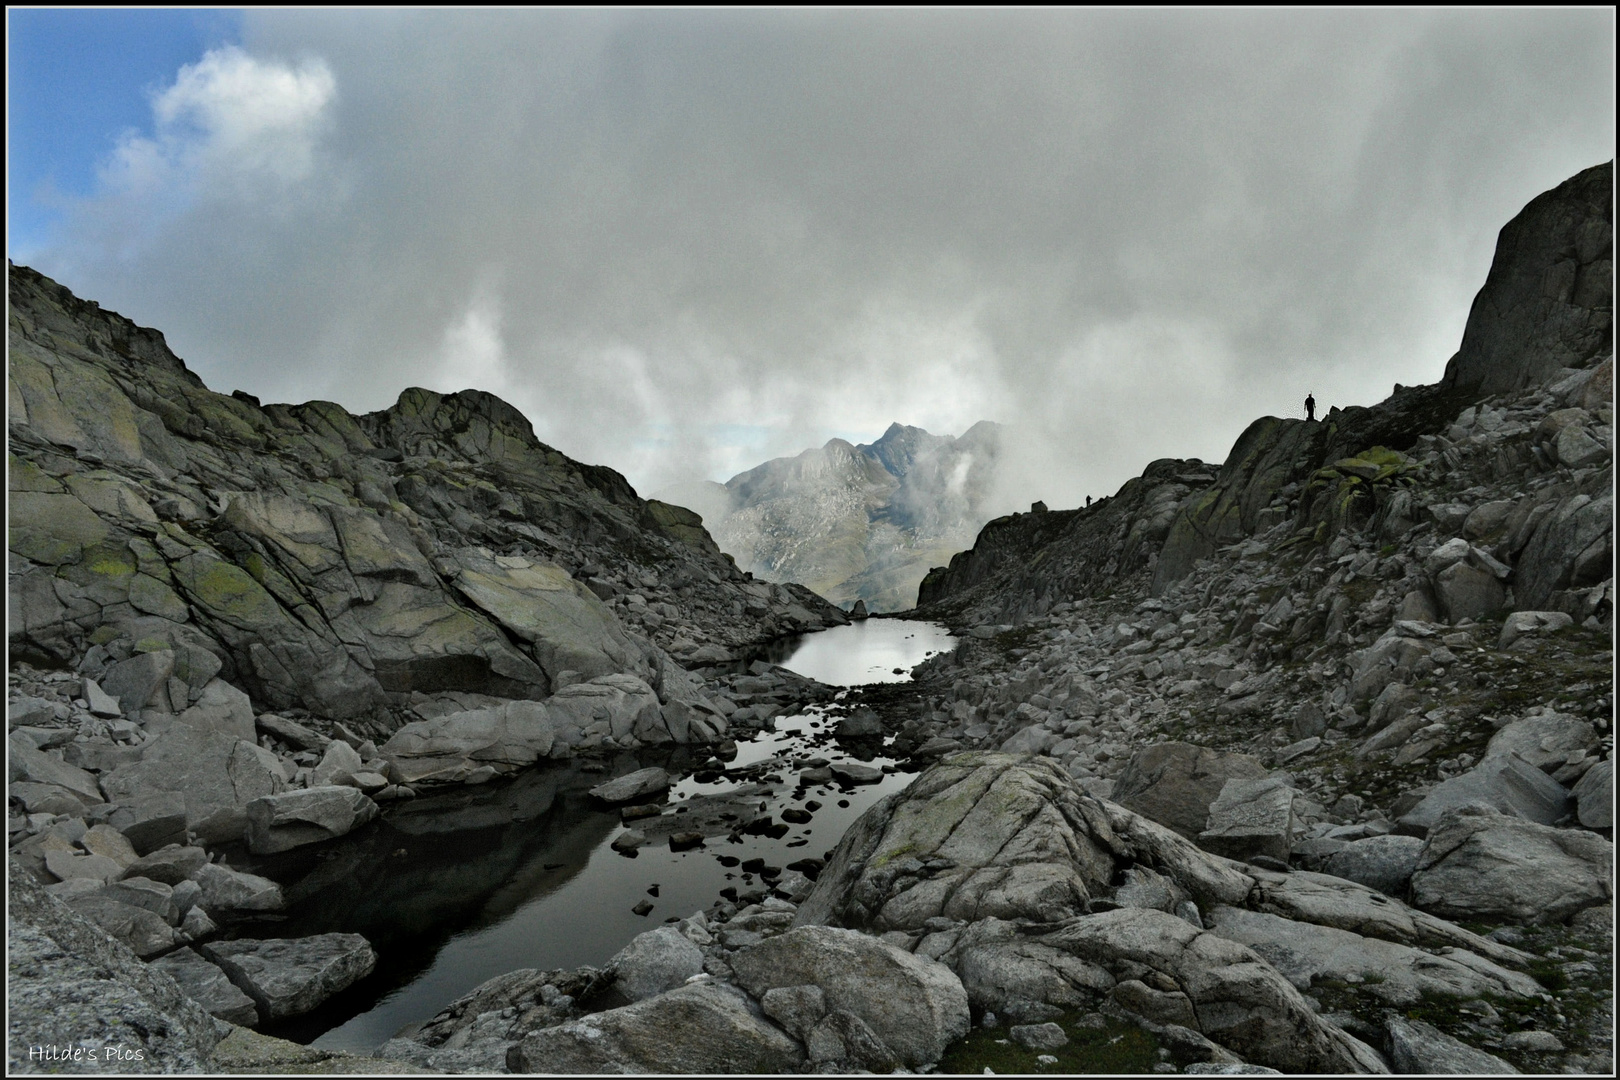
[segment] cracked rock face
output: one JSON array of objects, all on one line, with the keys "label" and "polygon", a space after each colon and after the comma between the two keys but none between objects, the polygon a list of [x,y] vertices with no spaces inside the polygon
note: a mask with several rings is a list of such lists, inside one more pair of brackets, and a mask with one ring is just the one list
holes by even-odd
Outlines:
[{"label": "cracked rock face", "polygon": [[[1289,1071],[1383,1071],[1382,1061],[1372,1049],[1317,1015],[1301,995],[1316,979],[1379,978],[1385,1000],[1407,1003],[1434,992],[1526,998],[1541,993],[1538,983],[1517,969],[1528,957],[1352,882],[1319,874],[1272,872],[1229,861],[1120,806],[1087,795],[1048,760],[980,751],[952,755],[919,776],[909,788],[876,804],[851,827],[795,918],[795,926],[831,924],[907,938],[917,954],[936,958],[958,975],[972,1006],[1019,1018],[1043,1019],[1042,1007],[1093,1008],[1106,1002],[1151,1023],[1187,1027],[1244,1058]],[[769,986],[824,984],[792,972],[772,974]],[[748,984],[745,952],[732,963]],[[757,948],[783,949],[792,933]]]}]

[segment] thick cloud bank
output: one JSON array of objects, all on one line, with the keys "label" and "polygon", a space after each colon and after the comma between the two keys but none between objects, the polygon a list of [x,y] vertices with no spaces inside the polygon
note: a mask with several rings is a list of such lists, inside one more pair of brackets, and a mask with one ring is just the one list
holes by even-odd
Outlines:
[{"label": "thick cloud bank", "polygon": [[522,407],[543,437],[575,457],[622,469],[641,490],[734,472],[839,435],[858,442],[896,421],[951,432],[987,417],[1010,426],[1004,508],[1105,494],[1157,455],[1220,457],[1252,416],[1294,413],[1308,390],[1326,405],[1378,400],[1395,383],[1438,379],[1488,266],[1496,230],[1532,196],[1614,152],[1613,11],[646,12],[250,12],[240,47],[213,51],[154,92],[151,126],[110,147],[99,193],[73,208],[57,243],[26,258],[79,293],[161,329],[212,385],[276,400],[335,399],[356,410],[383,407],[405,386],[490,389]]}]

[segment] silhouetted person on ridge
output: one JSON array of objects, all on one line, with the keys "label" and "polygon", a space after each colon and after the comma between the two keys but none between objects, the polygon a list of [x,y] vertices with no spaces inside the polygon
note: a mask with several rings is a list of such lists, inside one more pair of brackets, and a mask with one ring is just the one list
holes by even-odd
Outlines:
[{"label": "silhouetted person on ridge", "polygon": [[1316,403],[1313,396],[1308,393],[1304,403],[1308,421],[1314,421],[1314,412]]},{"label": "silhouetted person on ridge", "polygon": [[1086,506],[1088,509],[1092,501],[1092,497],[1088,495],[1086,498]]}]

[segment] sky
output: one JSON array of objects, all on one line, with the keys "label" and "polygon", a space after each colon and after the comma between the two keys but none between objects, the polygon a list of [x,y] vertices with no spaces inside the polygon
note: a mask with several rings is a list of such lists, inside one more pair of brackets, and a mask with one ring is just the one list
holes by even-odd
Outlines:
[{"label": "sky", "polygon": [[718,479],[838,437],[870,443],[894,420],[953,435],[986,418],[1012,429],[999,489],[1004,510],[1041,498],[1056,509],[1112,492],[1156,457],[1220,459],[1256,416],[1380,401],[1394,386],[1438,380],[1489,266],[1497,231],[1532,197],[1615,153],[1615,16],[1612,8],[1435,10],[366,10],[58,10],[8,8],[8,256],[143,324],[156,327],[210,387],[275,401],[334,400],[355,412],[386,408],[406,386],[493,391],[525,411],[541,439],[577,459],[620,469],[644,496],[691,479]]}]

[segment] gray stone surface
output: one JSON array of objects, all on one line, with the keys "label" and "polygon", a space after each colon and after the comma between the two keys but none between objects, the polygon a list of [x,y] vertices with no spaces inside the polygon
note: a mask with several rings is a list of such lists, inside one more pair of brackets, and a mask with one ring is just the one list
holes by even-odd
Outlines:
[{"label": "gray stone surface", "polygon": [[1472,1047],[1424,1022],[1392,1014],[1384,1019],[1390,1056],[1395,1072],[1405,1074],[1452,1075],[1517,1075],[1518,1071],[1505,1060]]},{"label": "gray stone surface", "polygon": [[1550,824],[1563,818],[1570,810],[1569,792],[1540,770],[1512,754],[1500,754],[1487,757],[1472,769],[1437,785],[1411,810],[1398,819],[1395,831],[1424,837],[1446,813],[1469,803],[1481,802],[1533,822]]},{"label": "gray stone surface", "polygon": [[684,985],[687,979],[703,971],[704,957],[702,951],[673,926],[665,926],[638,935],[608,962],[607,968],[615,973],[615,986],[631,1002],[639,1001]]},{"label": "gray stone surface", "polygon": [[1556,829],[1500,813],[1483,805],[1470,805],[1446,814],[1429,833],[1410,885],[1413,906],[1453,919],[1504,919],[1522,922],[1562,922],[1584,908],[1613,902],[1613,842],[1579,829]]},{"label": "gray stone surface", "polygon": [[1384,835],[1355,841],[1327,858],[1324,868],[1327,873],[1366,885],[1392,897],[1404,897],[1424,841],[1413,836]]},{"label": "gray stone surface", "polygon": [[139,858],[125,869],[125,876],[140,876],[174,886],[196,874],[208,861],[206,849],[194,846],[168,845]]},{"label": "gray stone surface", "polygon": [[556,745],[555,729],[546,705],[536,701],[512,701],[498,706],[455,712],[428,720],[406,724],[380,748],[380,754],[390,762],[399,782],[407,783],[459,781],[476,768],[488,765],[513,768],[529,765],[549,755]]},{"label": "gray stone surface", "polygon": [[[28,1049],[35,1046],[121,1047],[141,1051],[141,1059],[114,1063],[118,1072],[208,1072],[220,1033],[212,1017],[186,995],[170,976],[140,961],[133,952],[65,904],[47,895],[25,870],[13,864],[8,882],[7,1017],[8,1034],[7,1071],[13,1073],[69,1071],[67,1067],[29,1060]],[[73,1071],[103,1072],[107,1064],[84,1062]]]},{"label": "gray stone surface", "polygon": [[150,961],[151,965],[174,979],[186,995],[214,1016],[229,1023],[252,1028],[260,1023],[254,1000],[229,981],[224,971],[187,947]]},{"label": "gray stone surface", "polygon": [[1449,949],[1442,955],[1340,929],[1297,922],[1271,914],[1219,906],[1206,915],[1212,932],[1251,948],[1303,991],[1319,980],[1356,984],[1366,993],[1392,1006],[1412,1006],[1426,996],[1443,995],[1476,998],[1485,995],[1517,1000],[1534,998],[1544,989],[1530,977],[1459,949]]},{"label": "gray stone surface", "polygon": [[955,973],[938,962],[912,954],[852,930],[807,925],[767,940],[730,958],[738,981],[757,997],[775,988],[814,985],[822,990],[828,1007],[859,1016],[902,1062],[914,1067],[938,1061],[949,1044],[966,1035],[970,1024],[967,995]]},{"label": "gray stone surface", "polygon": [[1577,801],[1577,816],[1581,824],[1591,829],[1604,829],[1613,827],[1614,794],[1613,759],[1606,759],[1591,767],[1572,788],[1572,795]]},{"label": "gray stone surface", "polygon": [[151,742],[140,762],[124,766],[102,777],[101,785],[109,801],[139,803],[163,792],[174,792],[185,800],[187,826],[214,843],[240,839],[246,824],[245,806],[254,799],[284,791],[287,782],[275,755],[253,743],[217,733],[210,733],[178,723]]},{"label": "gray stone surface", "polygon": [[754,1015],[739,992],[716,984],[696,984],[671,991],[646,1000],[533,1032],[511,1051],[508,1062],[511,1071],[571,1074],[632,1073],[767,1074],[800,1071],[805,1060],[799,1045],[769,1022]]},{"label": "gray stone surface", "polygon": [[184,844],[187,839],[187,806],[185,797],[180,791],[160,791],[149,794],[136,794],[118,801],[107,822],[119,830],[131,843],[138,854],[145,855],[170,844]]},{"label": "gray stone surface", "polygon": [[239,871],[213,862],[199,868],[193,875],[201,889],[197,902],[213,916],[227,918],[237,915],[277,911],[285,905],[281,887],[269,879]]},{"label": "gray stone surface", "polygon": [[1591,723],[1567,714],[1550,712],[1513,721],[1496,732],[1487,745],[1485,757],[1513,754],[1546,773],[1563,764],[1572,752],[1591,750],[1597,746],[1597,733]]},{"label": "gray stone surface", "polygon": [[1257,856],[1266,856],[1286,863],[1292,848],[1294,821],[1292,806],[1295,792],[1285,778],[1274,777],[1254,780],[1236,779],[1228,780],[1210,807],[1207,827],[1198,837],[1198,844],[1207,851],[1242,861]]},{"label": "gray stone surface", "polygon": [[57,785],[71,792],[88,806],[103,801],[96,778],[86,771],[65,763],[57,753],[38,750],[25,733],[13,731],[8,734],[8,780]]},{"label": "gray stone surface", "polygon": [[71,895],[66,901],[76,912],[94,923],[137,955],[143,957],[151,956],[172,947],[176,942],[174,931],[163,916],[145,908],[126,903],[98,893]]},{"label": "gray stone surface", "polygon": [[[1613,165],[1607,162],[1585,170],[1532,200],[1501,230],[1489,273],[1472,306],[1459,351],[1447,368],[1446,382],[1484,394],[1499,393],[1542,382],[1561,368],[1578,364],[1600,353],[1610,336],[1609,313],[1612,309],[1611,250]],[[1577,290],[1577,280],[1588,284]]]},{"label": "gray stone surface", "polygon": [[1434,589],[1441,615],[1449,622],[1454,624],[1470,618],[1476,621],[1488,618],[1500,611],[1505,601],[1505,590],[1494,574],[1464,561],[1452,564],[1435,577]]},{"label": "gray stone surface", "polygon": [[807,985],[771,988],[759,996],[762,1011],[802,1043],[827,1013],[826,998],[819,986]]},{"label": "gray stone surface", "polygon": [[1208,827],[1208,811],[1228,779],[1260,779],[1269,772],[1258,759],[1246,754],[1233,754],[1184,743],[1159,743],[1136,752],[1116,779],[1112,800],[1193,840]]},{"label": "gray stone surface", "polygon": [[377,958],[366,939],[356,934],[330,933],[297,939],[239,939],[200,947],[203,955],[230,973],[233,967],[252,984],[267,1021],[301,1015],[314,1009],[323,1001],[372,972]]},{"label": "gray stone surface", "polygon": [[248,804],[246,838],[249,849],[256,854],[272,854],[308,844],[323,842],[343,835],[377,818],[378,806],[355,787],[337,785],[289,791],[259,798]]},{"label": "gray stone surface", "polygon": [[671,776],[661,768],[651,767],[631,772],[591,788],[589,793],[596,798],[613,805],[636,801],[668,790],[671,782]]},{"label": "gray stone surface", "polygon": [[1559,611],[1528,611],[1520,610],[1509,614],[1504,620],[1503,628],[1499,636],[1497,647],[1506,650],[1518,639],[1527,635],[1537,636],[1554,633],[1571,627],[1575,620],[1566,613]]},{"label": "gray stone surface", "polygon": [[1190,1000],[1204,1035],[1250,1060],[1290,1072],[1379,1072],[1384,1066],[1368,1048],[1318,1018],[1297,989],[1252,950],[1217,934],[1195,928],[1176,916],[1146,909],[1120,909],[1077,920],[1038,939],[1042,943],[1101,966],[1121,977],[1144,967],[1160,973]]},{"label": "gray stone surface", "polygon": [[1012,1040],[1027,1049],[1039,1051],[1057,1049],[1067,1044],[1069,1040],[1067,1035],[1058,1024],[1050,1022],[1031,1025],[1015,1025],[1009,1028],[1008,1034]]}]

